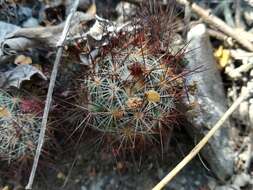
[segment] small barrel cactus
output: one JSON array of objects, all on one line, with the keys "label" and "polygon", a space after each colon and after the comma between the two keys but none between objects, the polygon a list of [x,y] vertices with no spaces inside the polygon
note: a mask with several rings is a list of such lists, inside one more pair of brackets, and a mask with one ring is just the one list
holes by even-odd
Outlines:
[{"label": "small barrel cactus", "polygon": [[39,103],[35,103],[35,101],[31,100],[26,100],[16,97],[14,97],[6,93],[7,92],[0,91],[0,159],[9,161],[18,160],[23,158],[28,157],[34,154],[38,140],[40,127],[41,119],[40,117],[36,115],[35,110],[31,110],[32,113],[29,113],[28,107],[28,102],[33,101],[30,108],[39,108]]},{"label": "small barrel cactus", "polygon": [[[176,88],[180,88],[180,80],[171,80],[174,76],[170,67],[160,60],[152,55],[142,55],[140,47],[134,50],[126,49],[114,56],[116,57],[107,56],[101,61],[96,64],[94,70],[85,81],[89,95],[89,104],[88,108],[92,116],[92,121],[91,125],[95,128],[104,132],[121,133],[126,130],[136,133],[149,134],[155,133],[159,127],[166,123],[166,118],[171,115],[175,107],[176,97]],[[131,54],[127,55],[130,50]]]},{"label": "small barrel cactus", "polygon": [[144,15],[138,18],[134,28],[133,32],[122,32],[116,37],[106,46],[101,49],[101,58],[94,61],[84,82],[87,89],[88,98],[87,102],[88,118],[85,123],[97,130],[114,136],[124,141],[134,145],[136,138],[139,137],[152,136],[152,134],[160,134],[162,130],[175,124],[179,114],[177,110],[177,105],[185,93],[184,77],[186,72],[183,70],[184,60],[184,49],[182,46],[176,50],[174,30],[171,17],[166,13],[161,12],[158,14],[147,13],[143,11]]}]

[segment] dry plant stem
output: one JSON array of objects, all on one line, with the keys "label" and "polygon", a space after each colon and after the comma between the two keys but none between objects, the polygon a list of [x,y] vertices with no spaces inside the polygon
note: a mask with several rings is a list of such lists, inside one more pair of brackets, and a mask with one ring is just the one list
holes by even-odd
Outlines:
[{"label": "dry plant stem", "polygon": [[207,31],[210,36],[222,41],[226,41],[228,37],[229,36],[227,36],[224,34],[218,31],[211,29],[207,29]]},{"label": "dry plant stem", "polygon": [[241,25],[241,0],[234,0],[235,6],[235,23],[237,28],[239,28]]},{"label": "dry plant stem", "polygon": [[45,107],[42,120],[42,124],[39,137],[38,143],[34,160],[31,173],[30,174],[29,181],[26,187],[26,189],[32,189],[32,187],[34,179],[38,164],[39,159],[44,141],[44,140],[46,129],[47,122],[50,108],[52,100],[52,96],[58,70],[59,65],[60,63],[63,50],[63,46],[70,26],[71,20],[76,11],[79,4],[79,0],[76,0],[70,13],[67,18],[64,29],[62,33],[61,39],[60,39],[58,45],[57,43],[57,48],[58,48],[52,72],[48,91],[47,96]]},{"label": "dry plant stem", "polygon": [[176,167],[159,182],[152,190],[160,190],[167,184],[184,168],[200,151],[206,144],[209,140],[215,133],[223,124],[237,108],[249,95],[252,88],[251,86],[251,89],[246,89],[241,95],[231,106],[224,114],[220,119],[206,135],[206,136],[202,138],[202,139],[191,151]]},{"label": "dry plant stem", "polygon": [[231,71],[227,73],[230,77],[234,79],[238,78],[239,75],[240,77],[241,73],[245,73],[252,69],[253,68],[253,64],[251,63],[246,63],[248,64],[244,64],[235,69],[234,69]]},{"label": "dry plant stem", "polygon": [[208,29],[207,31],[210,36],[215,38],[221,41],[223,41],[229,45],[229,46],[233,46],[233,41],[231,37],[229,37],[221,32],[211,29]]},{"label": "dry plant stem", "polygon": [[177,0],[177,2],[185,6],[191,5],[190,6],[191,10],[201,17],[205,22],[211,24],[227,35],[230,36],[243,46],[245,48],[250,51],[253,51],[253,44],[237,31],[229,26],[223,21],[211,13],[211,12],[204,9],[199,6],[195,3],[190,4],[189,1],[185,0]]},{"label": "dry plant stem", "polygon": [[191,10],[189,6],[190,5],[186,5],[185,7],[184,22],[184,23],[183,38],[186,39],[187,37],[187,32],[189,31],[190,27]]}]

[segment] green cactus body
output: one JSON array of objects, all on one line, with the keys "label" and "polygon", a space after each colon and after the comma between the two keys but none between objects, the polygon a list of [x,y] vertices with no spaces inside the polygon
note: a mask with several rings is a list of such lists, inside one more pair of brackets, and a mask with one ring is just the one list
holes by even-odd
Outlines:
[{"label": "green cactus body", "polygon": [[22,113],[20,109],[20,98],[13,97],[6,93],[7,92],[0,91],[0,150],[0,159],[5,160],[11,161],[20,159],[26,156],[30,156],[34,154],[36,147],[39,135],[39,130],[41,117],[37,117],[33,114]]},{"label": "green cactus body", "polygon": [[101,60],[94,64],[87,79],[85,81],[89,96],[89,103],[88,108],[92,118],[89,125],[100,131],[118,134],[123,134],[126,130],[132,134],[153,134],[158,132],[157,128],[169,124],[169,122],[166,123],[166,118],[171,115],[175,107],[176,98],[175,97],[175,88],[180,88],[179,85],[178,80],[172,81],[173,75],[169,75],[171,70],[170,66],[164,62],[163,55],[157,57],[147,52],[143,54],[141,48],[129,46],[113,56],[109,53]]}]

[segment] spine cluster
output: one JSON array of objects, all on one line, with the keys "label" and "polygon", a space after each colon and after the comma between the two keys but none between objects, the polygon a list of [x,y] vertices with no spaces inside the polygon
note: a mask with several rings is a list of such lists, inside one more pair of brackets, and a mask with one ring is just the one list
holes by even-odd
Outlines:
[{"label": "spine cluster", "polygon": [[[29,110],[27,110],[27,101],[24,101],[18,97],[14,97],[6,93],[7,92],[0,91],[0,151],[0,160],[6,160],[10,161],[22,159],[22,158],[31,156],[34,154],[36,147],[39,135],[39,133],[41,118],[34,113],[29,113]],[[37,107],[34,103],[32,107]]]}]

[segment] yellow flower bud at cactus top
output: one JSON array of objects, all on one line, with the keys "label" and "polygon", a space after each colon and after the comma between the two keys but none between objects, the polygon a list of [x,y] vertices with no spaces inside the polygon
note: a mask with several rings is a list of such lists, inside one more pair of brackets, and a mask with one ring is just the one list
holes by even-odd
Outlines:
[{"label": "yellow flower bud at cactus top", "polygon": [[160,94],[154,90],[148,90],[150,91],[146,92],[146,96],[148,101],[153,103],[157,103],[160,102]]}]

